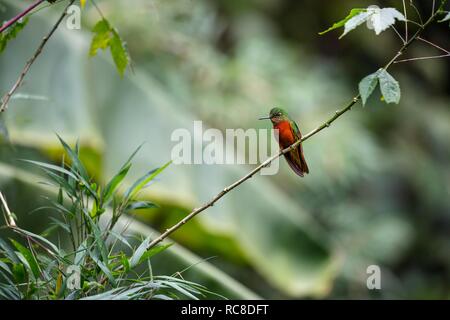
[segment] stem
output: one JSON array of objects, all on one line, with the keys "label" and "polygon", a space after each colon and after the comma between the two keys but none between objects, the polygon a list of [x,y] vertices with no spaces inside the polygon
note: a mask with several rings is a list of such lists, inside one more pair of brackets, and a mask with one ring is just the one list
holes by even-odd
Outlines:
[{"label": "stem", "polygon": [[423,38],[419,37],[417,39],[426,43],[446,53],[450,54],[450,51],[445,49],[434,43]]},{"label": "stem", "polygon": [[421,60],[425,60],[436,59],[441,58],[450,57],[450,53],[446,53],[448,54],[444,54],[435,56],[431,56],[419,57],[407,59],[401,60],[397,60],[394,62],[395,64],[399,63],[415,61]]},{"label": "stem", "polygon": [[14,219],[12,214],[9,209],[8,205],[4,197],[2,192],[0,192],[0,199],[4,208],[6,217],[6,222],[8,227],[13,227],[13,228],[17,226]]},{"label": "stem", "polygon": [[407,12],[406,7],[405,0],[403,0],[403,8],[405,19],[405,41],[408,41],[408,23]]},{"label": "stem", "polygon": [[36,2],[32,4],[26,9],[13,18],[8,21],[0,27],[0,34],[12,25],[25,16],[31,11],[45,1],[46,0],[37,0]]},{"label": "stem", "polygon": [[[167,229],[158,237],[151,242],[147,248],[149,249],[154,247],[197,215],[213,205],[220,199],[228,193],[246,181],[251,178],[263,168],[267,166],[276,159],[297,147],[300,144],[331,125],[337,119],[352,108],[361,98],[358,93],[345,107],[336,111],[334,115],[319,126],[288,147],[282,150],[262,163],[254,169],[232,184],[225,188],[220,192],[211,200],[200,207],[196,208],[184,218],[171,227]],[[384,69],[388,69],[419,36],[428,25],[436,18],[437,10],[421,28],[407,40],[394,56],[384,67]],[[448,0],[444,0],[442,5]]]},{"label": "stem", "polygon": [[30,60],[26,64],[21,73],[19,77],[13,86],[7,94],[3,97],[2,102],[0,106],[0,112],[4,112],[7,108],[7,105],[11,97],[20,86],[22,83],[26,75],[30,69],[32,65],[41,53],[46,44],[50,38],[54,33],[63,20],[67,14],[67,10],[76,0],[71,0],[64,10],[62,14],[57,21],[48,34],[43,39],[39,46]]}]

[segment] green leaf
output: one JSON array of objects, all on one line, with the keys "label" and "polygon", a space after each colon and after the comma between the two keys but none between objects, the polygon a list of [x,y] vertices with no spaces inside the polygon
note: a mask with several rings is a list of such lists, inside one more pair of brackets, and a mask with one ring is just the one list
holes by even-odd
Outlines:
[{"label": "green leaf", "polygon": [[129,55],[127,51],[125,42],[121,38],[117,30],[111,27],[110,23],[106,19],[102,19],[94,26],[93,31],[95,34],[92,40],[89,52],[90,56],[95,56],[98,52],[99,49],[106,50],[104,49],[110,48],[111,55],[118,71],[121,76],[123,76],[127,67],[129,63]]},{"label": "green leaf", "polygon": [[2,239],[0,237],[0,248],[2,248],[6,257],[7,257],[15,264],[19,264],[20,262],[20,261],[13,249]]},{"label": "green leaf", "polygon": [[130,267],[133,268],[139,264],[141,260],[142,257],[146,251],[151,239],[151,238],[149,235],[139,246],[133,254],[130,260]]},{"label": "green leaf", "polygon": [[398,104],[400,100],[401,94],[399,83],[384,69],[383,69],[379,72],[378,76],[381,92],[383,96],[385,101],[388,103],[394,103]]},{"label": "green leaf", "polygon": [[107,277],[111,283],[112,285],[116,286],[116,280],[113,275],[111,271],[107,265],[107,259],[104,264],[92,250],[90,253],[90,254],[91,257],[94,261],[100,268]]},{"label": "green leaf", "polygon": [[111,34],[110,32],[111,28],[108,21],[106,19],[102,19],[94,26],[93,31],[95,34],[92,40],[89,52],[90,56],[94,56],[98,53],[98,49],[103,49],[103,50],[109,47],[109,45],[111,38]]},{"label": "green leaf", "polygon": [[41,236],[28,231],[23,229],[17,228],[21,232],[25,234],[30,237],[34,238],[46,244],[46,248],[49,249],[50,249],[55,253],[59,255],[60,253],[58,248],[52,243],[48,240]]},{"label": "green leaf", "polygon": [[121,263],[124,268],[124,270],[125,272],[129,272],[130,268],[130,264],[129,261],[125,255],[126,254],[122,254],[120,257],[121,259]]},{"label": "green leaf", "polygon": [[2,33],[0,35],[0,54],[4,51],[9,41],[17,37],[18,33],[25,27],[29,20],[30,19],[26,18],[22,21],[17,22]]},{"label": "green leaf", "polygon": [[138,264],[139,264],[149,259],[159,253],[165,250],[171,246],[172,246],[172,242],[168,244],[162,245],[158,245],[146,251],[140,258]]},{"label": "green leaf", "polygon": [[113,29],[112,32],[112,37],[110,41],[110,49],[112,57],[115,63],[117,69],[120,75],[123,76],[127,67],[129,63],[129,56],[126,49],[126,45],[125,43],[120,37],[117,31]]},{"label": "green leaf", "polygon": [[17,283],[21,283],[25,282],[26,278],[26,270],[23,264],[19,263],[13,265],[13,271],[14,279],[15,279]]},{"label": "green leaf", "polygon": [[135,150],[128,159],[123,165],[119,171],[119,173],[112,179],[111,180],[105,188],[104,194],[103,197],[103,201],[106,202],[110,197],[114,191],[121,182],[128,172],[131,166],[131,162],[134,157],[141,148],[143,144],[140,144]]},{"label": "green leaf", "polygon": [[69,171],[64,168],[50,164],[37,161],[29,160],[25,159],[21,159],[21,161],[23,161],[31,163],[41,167],[50,169],[61,173],[66,174],[71,177],[77,181],[79,181],[79,180],[73,173]]},{"label": "green leaf", "polygon": [[102,233],[99,227],[85,210],[83,210],[83,214],[84,213],[87,220],[92,231],[94,236],[95,242],[100,253],[103,261],[108,264],[108,253],[107,248],[102,236]]},{"label": "green leaf", "polygon": [[344,26],[346,22],[352,18],[360,13],[365,11],[367,9],[355,8],[353,9],[351,9],[350,13],[343,19],[333,24],[331,27],[324,31],[320,32],[319,31],[319,35],[322,35],[329,32],[333,30]]},{"label": "green leaf", "polygon": [[150,209],[153,208],[158,208],[158,205],[155,204],[149,201],[136,201],[129,204],[126,209],[129,210]]},{"label": "green leaf", "polygon": [[39,278],[40,273],[39,269],[38,264],[34,256],[30,250],[22,245],[16,241],[12,239],[10,239],[11,242],[23,256],[26,260],[33,274],[36,279]]},{"label": "green leaf", "polygon": [[129,163],[118,172],[111,180],[106,186],[104,191],[103,194],[103,202],[107,202],[119,185],[123,180],[127,174],[131,166],[131,163]]},{"label": "green leaf", "polygon": [[12,272],[8,265],[4,262],[0,260],[0,268],[4,270],[10,275],[12,275]]},{"label": "green leaf", "polygon": [[150,171],[142,177],[135,182],[127,191],[125,194],[124,198],[127,199],[133,199],[136,194],[149,182],[152,180],[164,170],[167,166],[171,164],[172,161],[170,161],[161,167]]},{"label": "green leaf", "polygon": [[[60,141],[60,142],[68,155],[72,163],[71,164],[72,169],[77,173],[84,179],[87,181],[89,178],[88,174],[84,166],[80,160],[76,151],[72,150],[68,144],[57,134],[57,136]],[[87,183],[85,183],[87,188],[88,187]],[[78,149],[78,147],[75,148]]]},{"label": "green leaf", "polygon": [[359,86],[359,92],[361,96],[363,105],[365,105],[367,100],[373,92],[376,87],[378,83],[378,77],[379,71],[376,71],[376,72],[369,75],[365,77],[360,81]]}]

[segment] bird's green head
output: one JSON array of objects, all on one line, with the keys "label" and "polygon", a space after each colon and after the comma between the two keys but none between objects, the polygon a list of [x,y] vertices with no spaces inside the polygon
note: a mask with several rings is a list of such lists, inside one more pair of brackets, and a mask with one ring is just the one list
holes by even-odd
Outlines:
[{"label": "bird's green head", "polygon": [[271,109],[268,117],[263,117],[259,119],[261,120],[266,119],[270,119],[273,124],[274,122],[274,124],[289,120],[289,117],[286,111],[281,108],[276,107]]}]

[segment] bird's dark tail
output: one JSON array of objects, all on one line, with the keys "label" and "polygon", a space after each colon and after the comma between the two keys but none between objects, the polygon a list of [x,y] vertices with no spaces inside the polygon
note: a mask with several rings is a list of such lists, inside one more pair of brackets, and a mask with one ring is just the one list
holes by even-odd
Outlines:
[{"label": "bird's dark tail", "polygon": [[295,149],[290,152],[285,154],[285,157],[289,165],[294,172],[301,177],[305,176],[303,175],[309,173],[309,169],[307,164],[303,153],[302,146],[300,145],[299,147]]},{"label": "bird's dark tail", "polygon": [[301,143],[299,149],[299,150],[301,166],[303,173],[304,171],[307,175],[309,173],[309,169],[305,158],[304,156],[303,149],[301,145]]}]

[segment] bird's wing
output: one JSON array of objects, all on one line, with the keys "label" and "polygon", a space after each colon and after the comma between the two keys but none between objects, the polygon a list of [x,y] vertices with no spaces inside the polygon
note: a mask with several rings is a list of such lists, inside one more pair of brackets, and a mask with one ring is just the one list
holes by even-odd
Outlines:
[{"label": "bird's wing", "polygon": [[[290,152],[290,156],[288,160],[288,162],[291,167],[295,172],[301,176],[305,173],[309,173],[309,169],[304,156],[302,144],[300,142],[299,146]],[[296,123],[296,122],[291,120],[290,123],[291,123],[290,128],[291,126],[292,133],[295,138],[295,140],[303,138],[302,137],[302,135]]]}]

